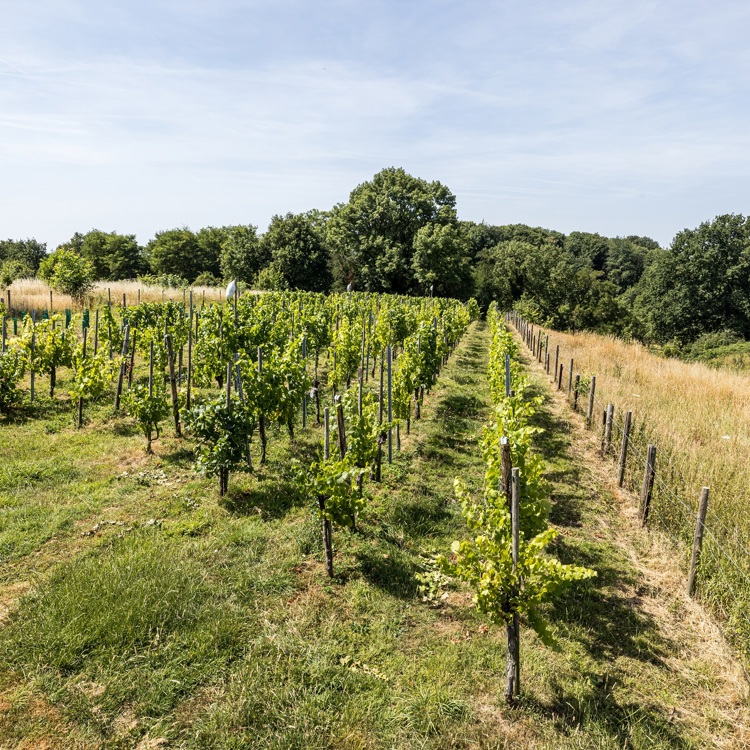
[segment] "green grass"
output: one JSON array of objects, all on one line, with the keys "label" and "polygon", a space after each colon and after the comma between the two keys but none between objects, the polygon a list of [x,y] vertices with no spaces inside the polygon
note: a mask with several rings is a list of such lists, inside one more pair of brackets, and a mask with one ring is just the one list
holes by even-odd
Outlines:
[{"label": "green grass", "polygon": [[[487,333],[480,324],[469,331],[392,466],[384,466],[383,486],[375,487],[357,533],[335,528],[336,578],[325,576],[320,527],[313,509],[304,505],[293,487],[291,458],[308,461],[318,449],[321,431],[313,426],[291,446],[282,431],[271,433],[269,465],[254,474],[232,476],[228,495],[219,503],[213,482],[193,475],[190,445],[166,436],[147,458],[142,439],[124,417],[112,418],[106,405],[90,411],[91,424],[80,432],[54,414],[0,427],[0,459],[12,460],[0,475],[4,591],[31,581],[30,591],[13,602],[0,630],[0,748],[13,748],[25,742],[84,748],[134,748],[143,739],[162,738],[175,748],[624,748],[704,748],[703,727],[673,720],[671,710],[685,700],[693,686],[665,667],[665,656],[680,650],[647,613],[633,604],[643,580],[617,542],[617,510],[570,454],[570,427],[546,409],[539,413],[540,443],[554,488],[553,521],[563,532],[554,549],[564,560],[596,567],[600,577],[565,593],[548,610],[562,650],[550,651],[525,629],[522,640],[523,698],[518,709],[505,708],[502,695],[505,663],[504,632],[486,624],[472,608],[468,592],[458,587],[439,606],[421,602],[415,576],[432,550],[446,551],[463,529],[459,509],[453,498],[453,478],[461,475],[475,491],[482,486],[484,469],[477,435],[489,409],[485,369]],[[719,720],[716,734],[730,732]],[[604,517],[609,529],[598,535]]]}]

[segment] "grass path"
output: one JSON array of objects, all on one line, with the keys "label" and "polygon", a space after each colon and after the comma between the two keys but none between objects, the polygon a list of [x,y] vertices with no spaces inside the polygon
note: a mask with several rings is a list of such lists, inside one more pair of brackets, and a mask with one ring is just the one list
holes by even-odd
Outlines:
[{"label": "grass path", "polygon": [[[548,610],[562,649],[546,650],[528,630],[522,633],[523,701],[515,711],[503,705],[504,632],[487,625],[474,611],[467,590],[452,588],[437,606],[421,602],[415,577],[431,551],[445,551],[463,528],[451,485],[457,475],[479,490],[484,479],[479,434],[489,409],[486,369],[487,332],[482,324],[472,326],[443,373],[422,414],[374,492],[357,534],[335,530],[336,580],[326,579],[318,523],[294,492],[292,458],[307,462],[320,444],[320,431],[312,428],[291,447],[280,434],[272,436],[269,466],[257,474],[233,477],[228,497],[220,505],[212,483],[190,475],[191,453],[171,438],[163,440],[153,458],[142,454],[142,439],[122,420],[99,415],[85,433],[76,433],[56,417],[0,427],[0,438],[20,437],[25,445],[16,459],[24,471],[4,473],[0,509],[9,508],[4,538],[9,561],[0,578],[0,665],[0,749],[75,748],[82,750],[172,748],[500,749],[744,747],[748,724],[744,682],[714,627],[681,592],[679,578],[659,540],[634,531],[628,502],[611,489],[605,468],[592,455],[592,438],[554,393],[537,417],[545,430],[537,446],[547,459],[554,490],[553,521],[562,532],[555,549],[561,558],[597,568],[600,577],[567,592]],[[61,459],[71,470],[57,483],[50,462]],[[52,433],[51,452],[35,454]],[[115,467],[127,477],[107,477]],[[546,393],[541,374],[536,387]]]}]

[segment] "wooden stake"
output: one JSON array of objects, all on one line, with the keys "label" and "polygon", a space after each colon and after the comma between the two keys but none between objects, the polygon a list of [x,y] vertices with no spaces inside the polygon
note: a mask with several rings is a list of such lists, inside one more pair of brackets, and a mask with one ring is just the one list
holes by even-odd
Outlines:
[{"label": "wooden stake", "polygon": [[641,508],[640,514],[642,525],[646,525],[648,518],[655,474],[656,450],[656,445],[649,444],[647,450],[646,462],[640,502]]},{"label": "wooden stake", "polygon": [[[389,424],[393,421],[392,409],[392,350],[391,345],[387,345],[387,397],[388,419]],[[388,433],[388,463],[392,465],[393,455],[393,432],[392,428],[389,428]]]},{"label": "wooden stake", "polygon": [[590,427],[593,416],[593,412],[595,400],[596,377],[592,376],[590,382],[588,407],[586,421],[588,426]]},{"label": "wooden stake", "polygon": [[122,352],[115,397],[115,411],[119,411],[127,358],[129,346],[129,325],[126,325],[124,329]]},{"label": "wooden stake", "polygon": [[610,403],[607,408],[605,422],[604,432],[601,449],[601,456],[604,457],[608,454],[611,444],[611,440],[614,412],[614,405]]},{"label": "wooden stake", "polygon": [[618,471],[618,486],[622,487],[624,483],[630,430],[631,426],[632,415],[632,411],[627,411],[625,417],[623,428],[622,439],[619,458]]},{"label": "wooden stake", "polygon": [[573,365],[574,361],[571,357],[570,362],[569,368],[568,389],[568,397],[570,397],[572,391],[573,381]]},{"label": "wooden stake", "polygon": [[177,437],[182,437],[179,416],[179,408],[173,348],[170,334],[165,334],[164,341],[167,349],[169,374],[175,430]]},{"label": "wooden stake", "polygon": [[[514,613],[512,622],[506,626],[508,645],[506,668],[506,700],[509,704],[513,704],[520,691],[520,645],[519,640],[520,630],[518,616]],[[520,494],[520,480],[518,468],[513,468],[511,483],[511,521],[512,543],[512,556],[513,572],[516,572],[519,559],[519,544],[520,528],[519,524]]]},{"label": "wooden stake", "polygon": [[688,596],[693,596],[695,589],[697,570],[702,550],[703,536],[709,496],[709,487],[704,486],[702,489],[697,516],[689,574],[688,579],[687,590]]}]

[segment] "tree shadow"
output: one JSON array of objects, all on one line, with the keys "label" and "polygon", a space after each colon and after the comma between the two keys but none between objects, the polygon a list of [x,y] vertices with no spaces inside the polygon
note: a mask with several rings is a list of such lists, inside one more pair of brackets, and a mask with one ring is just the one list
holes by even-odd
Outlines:
[{"label": "tree shadow", "polygon": [[185,467],[192,466],[195,462],[195,450],[180,444],[173,450],[159,454],[159,459],[165,463],[172,466]]},{"label": "tree shadow", "polygon": [[416,565],[407,553],[391,546],[387,547],[388,551],[384,553],[381,547],[373,547],[369,545],[356,551],[356,558],[360,572],[369,583],[399,599],[411,599],[416,595],[418,583],[415,576],[417,571]]},{"label": "tree shadow", "polygon": [[232,514],[239,516],[261,515],[266,518],[278,519],[283,517],[293,509],[304,505],[305,501],[298,488],[292,480],[287,478],[273,479],[266,481],[260,480],[252,489],[244,489],[230,484],[227,494],[219,501],[220,506]]},{"label": "tree shadow", "polygon": [[402,497],[392,510],[389,516],[389,521],[406,535],[412,538],[435,536],[446,531],[446,522],[452,520],[453,516],[446,505],[445,498],[426,485],[412,489]]},{"label": "tree shadow", "polygon": [[608,737],[601,742],[616,741],[613,746],[627,748],[643,747],[688,749],[696,746],[685,738],[680,728],[659,706],[651,705],[640,696],[631,700],[616,697],[615,690],[618,680],[610,675],[602,675],[591,672],[584,675],[591,686],[584,691],[570,692],[554,676],[549,680],[550,699],[546,701],[525,697],[523,703],[550,720],[558,732],[566,736],[582,733],[591,734],[595,728]]}]

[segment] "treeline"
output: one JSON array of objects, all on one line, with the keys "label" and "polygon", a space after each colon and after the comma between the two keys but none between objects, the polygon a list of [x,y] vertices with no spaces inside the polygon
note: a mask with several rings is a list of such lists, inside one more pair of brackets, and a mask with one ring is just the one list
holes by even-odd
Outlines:
[{"label": "treeline", "polygon": [[[465,299],[475,295],[485,309],[495,300],[502,309],[518,308],[529,321],[565,330],[589,329],[664,344],[686,345],[708,334],[746,339],[750,333],[750,219],[730,214],[677,234],[668,250],[652,239],[638,236],[610,238],[587,232],[564,233],[519,224],[496,226],[458,220],[455,196],[445,185],[416,178],[397,168],[386,168],[351,192],[349,200],[328,210],[275,216],[263,235],[252,225],[207,227],[195,232],[183,227],[159,232],[143,247],[134,236],[96,230],[74,236],[48,256],[45,245],[32,239],[0,241],[0,284],[8,285],[13,279],[38,274],[45,278],[112,280],[150,277],[164,284],[219,284],[233,278],[255,288],[274,290],[341,291],[349,285],[360,291],[446,296]],[[55,255],[66,262],[61,272],[54,273]]]},{"label": "treeline", "polygon": [[605,238],[597,234],[574,232],[569,235],[521,225],[498,227],[475,227],[472,231],[478,245],[474,273],[478,298],[484,305],[496,299],[502,309],[516,308],[532,322],[564,330],[586,329],[666,345],[674,354],[700,339],[725,343],[750,337],[750,220],[740,215],[723,215],[692,230],[679,231],[667,250],[648,237]]}]

